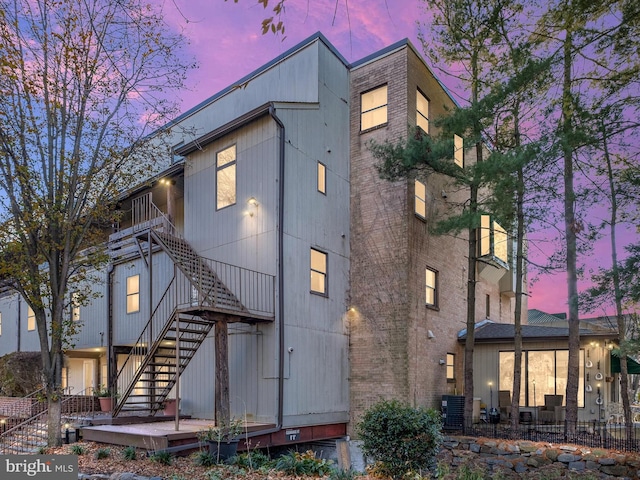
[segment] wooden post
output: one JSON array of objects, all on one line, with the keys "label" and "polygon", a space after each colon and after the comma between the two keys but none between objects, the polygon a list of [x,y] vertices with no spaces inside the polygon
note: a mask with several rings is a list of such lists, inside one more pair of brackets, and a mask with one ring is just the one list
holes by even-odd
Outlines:
[{"label": "wooden post", "polygon": [[215,329],[215,413],[216,425],[229,424],[230,418],[229,383],[228,352],[228,316],[220,316],[216,318]]}]

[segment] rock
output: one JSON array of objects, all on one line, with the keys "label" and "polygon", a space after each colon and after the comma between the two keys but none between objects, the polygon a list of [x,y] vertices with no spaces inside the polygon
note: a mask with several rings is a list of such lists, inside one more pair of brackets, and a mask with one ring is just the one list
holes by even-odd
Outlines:
[{"label": "rock", "polygon": [[604,466],[608,466],[615,465],[616,461],[612,458],[600,458],[598,461],[599,464]]},{"label": "rock", "polygon": [[586,462],[580,461],[573,461],[575,462],[570,462],[568,465],[569,470],[578,472],[582,472],[585,471],[586,467]]},{"label": "rock", "polygon": [[567,463],[576,462],[581,460],[583,458],[579,455],[576,455],[567,453],[563,453],[559,455],[558,454],[557,460],[558,462]]}]

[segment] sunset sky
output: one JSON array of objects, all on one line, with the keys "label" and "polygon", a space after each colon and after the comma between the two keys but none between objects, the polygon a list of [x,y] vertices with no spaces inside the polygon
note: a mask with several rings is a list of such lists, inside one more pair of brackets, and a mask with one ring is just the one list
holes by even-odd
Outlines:
[{"label": "sunset sky", "polygon": [[[321,31],[349,63],[355,61],[407,37],[421,53],[422,48],[418,38],[417,20],[424,21],[423,3],[417,0],[338,0],[337,10],[335,0],[287,0],[284,20],[286,27],[285,37],[261,33],[261,21],[271,15],[271,7],[265,10],[256,0],[225,1],[221,0],[162,0],[166,21],[173,28],[181,30],[190,42],[190,52],[198,62],[198,69],[190,72],[187,82],[187,90],[181,93],[182,110],[185,111],[233,83],[316,32]],[[566,274],[560,273],[555,275],[539,275],[530,291],[529,308],[536,308],[549,313],[567,312],[566,299]],[[534,261],[542,263],[550,248],[542,234],[532,236],[531,254]],[[609,254],[608,237],[598,243],[597,254],[590,258],[589,266],[607,265]],[[456,96],[454,81],[436,69],[436,73]],[[595,316],[603,312],[595,312],[584,316]]]}]

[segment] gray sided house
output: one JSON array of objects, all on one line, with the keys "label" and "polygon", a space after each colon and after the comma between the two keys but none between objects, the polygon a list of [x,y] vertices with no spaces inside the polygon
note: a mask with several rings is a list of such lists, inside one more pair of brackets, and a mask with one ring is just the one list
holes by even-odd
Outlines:
[{"label": "gray sided house", "polygon": [[[99,295],[87,305],[69,308],[70,318],[83,326],[68,354],[64,384],[72,394],[107,384],[120,394],[114,416],[129,411],[156,414],[168,398],[180,397],[180,413],[210,420],[225,411],[283,436],[288,429],[301,431],[301,440],[346,435],[366,408],[381,399],[396,398],[416,405],[439,407],[442,394],[463,394],[461,350],[456,333],[466,325],[466,234],[438,238],[429,231],[434,221],[459,207],[466,193],[441,176],[389,182],[379,178],[368,142],[405,138],[411,125],[435,134],[431,121],[456,105],[408,40],[399,42],[351,65],[318,33],[181,116],[163,130],[163,142],[158,142],[158,173],[123,194],[118,204],[124,216],[107,235],[111,261],[94,286]],[[488,216],[477,233],[483,262],[478,272],[476,319],[512,322],[514,289],[511,244],[503,230]],[[7,292],[0,299],[0,353],[37,349],[37,333],[29,330],[26,304]],[[472,151],[456,148],[451,157],[461,168],[474,160]]]}]

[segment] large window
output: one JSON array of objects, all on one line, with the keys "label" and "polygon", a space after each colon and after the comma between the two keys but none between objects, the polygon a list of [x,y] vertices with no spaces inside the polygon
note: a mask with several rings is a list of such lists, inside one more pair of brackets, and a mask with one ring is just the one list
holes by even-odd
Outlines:
[{"label": "large window", "polygon": [[429,101],[418,89],[416,97],[416,122],[417,126],[421,128],[425,133],[429,133]]},{"label": "large window", "polygon": [[415,213],[422,218],[426,218],[426,188],[425,184],[415,179],[414,185],[415,201]]},{"label": "large window", "polygon": [[384,85],[373,90],[366,92],[361,95],[361,130],[366,130],[387,123],[387,107],[388,103],[387,96],[387,85]]},{"label": "large window", "polygon": [[492,256],[507,264],[508,262],[508,236],[506,230],[499,225],[496,221],[492,221],[490,215],[482,215],[481,218],[480,243],[480,256]]},{"label": "large window", "polygon": [[327,293],[327,254],[323,252],[314,249],[310,249],[310,288],[311,292],[326,295]]},{"label": "large window", "polygon": [[140,275],[128,276],[126,282],[126,309],[127,313],[134,313],[140,311]]},{"label": "large window", "polygon": [[[521,396],[519,401],[521,406],[533,407],[544,405],[544,396],[548,394],[563,396],[563,404],[566,404],[566,389],[568,374],[568,350],[531,350],[523,352],[522,361]],[[514,351],[505,351],[499,353],[499,390],[512,390],[514,370]],[[578,407],[585,407],[584,388],[584,349],[579,352],[579,368]]]},{"label": "large window", "polygon": [[317,164],[317,190],[321,193],[326,194],[326,166],[319,161]]},{"label": "large window", "polygon": [[432,307],[437,307],[437,282],[438,278],[437,271],[426,267],[425,274],[425,305]]},{"label": "large window", "polygon": [[463,169],[464,166],[464,148],[463,141],[462,137],[454,134],[454,163]]},{"label": "large window", "polygon": [[36,328],[36,320],[35,313],[29,305],[27,313],[27,330],[30,331],[34,331]]},{"label": "large window", "polygon": [[218,210],[236,203],[236,146],[233,145],[217,153],[216,160],[216,207]]}]

